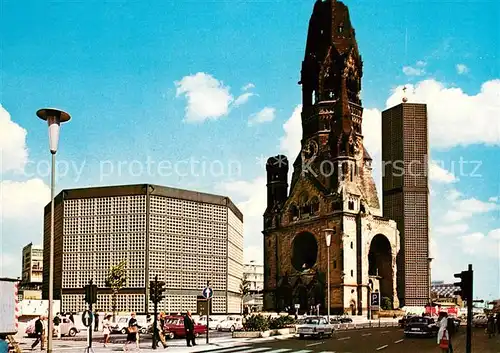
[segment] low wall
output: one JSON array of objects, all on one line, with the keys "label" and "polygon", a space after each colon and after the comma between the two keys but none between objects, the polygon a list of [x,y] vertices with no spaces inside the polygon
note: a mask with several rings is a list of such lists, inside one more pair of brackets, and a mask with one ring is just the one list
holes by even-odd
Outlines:
[{"label": "low wall", "polygon": [[403,317],[405,314],[405,312],[401,310],[380,310],[382,311],[378,311],[378,316],[382,318],[393,318],[394,316],[399,317]]}]

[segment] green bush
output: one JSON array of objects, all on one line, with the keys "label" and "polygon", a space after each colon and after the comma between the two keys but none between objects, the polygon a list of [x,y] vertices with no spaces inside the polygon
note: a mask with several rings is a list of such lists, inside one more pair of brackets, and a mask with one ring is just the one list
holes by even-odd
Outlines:
[{"label": "green bush", "polygon": [[270,320],[270,328],[273,329],[277,329],[288,328],[292,326],[296,323],[294,317],[290,316],[280,316],[280,317],[273,319]]},{"label": "green bush", "polygon": [[258,331],[260,332],[269,330],[269,319],[260,314],[258,315],[252,315],[246,318],[246,320],[243,326],[245,331]]},{"label": "green bush", "polygon": [[382,300],[381,306],[382,310],[391,310],[392,308],[392,304],[391,299],[387,297],[383,297]]}]

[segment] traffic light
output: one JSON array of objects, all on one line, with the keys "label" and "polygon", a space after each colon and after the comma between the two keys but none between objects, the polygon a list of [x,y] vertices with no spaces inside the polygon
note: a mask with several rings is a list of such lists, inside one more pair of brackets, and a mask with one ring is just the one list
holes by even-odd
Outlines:
[{"label": "traffic light", "polygon": [[153,281],[150,281],[150,298],[151,302],[156,303],[158,303],[162,301],[165,297],[164,293],[166,289],[165,287],[166,283],[162,281],[158,281],[157,280]]},{"label": "traffic light", "polygon": [[97,302],[97,285],[90,284],[85,286],[84,285],[85,295],[85,302],[89,304],[93,304]]},{"label": "traffic light", "polygon": [[462,282],[455,282],[454,285],[456,287],[460,287],[460,290],[454,292],[454,295],[458,295],[464,300],[472,300],[472,270],[466,270],[468,271],[463,271],[460,273],[454,274],[455,279],[456,278],[460,278]]}]

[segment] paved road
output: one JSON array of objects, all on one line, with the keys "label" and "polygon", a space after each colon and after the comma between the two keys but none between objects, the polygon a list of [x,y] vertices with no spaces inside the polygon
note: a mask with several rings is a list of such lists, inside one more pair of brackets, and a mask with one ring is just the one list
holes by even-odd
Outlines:
[{"label": "paved road", "polygon": [[[300,340],[296,338],[252,345],[248,344],[237,347],[206,351],[216,353],[333,353],[370,353],[374,352],[393,353],[434,353],[439,352],[436,338],[408,338],[404,337],[402,330],[397,328],[369,329],[338,332],[331,339],[308,339]],[[489,339],[484,335],[484,330],[474,330],[472,353],[500,353],[500,336]],[[454,353],[465,353],[465,329],[455,337],[454,348]]]}]

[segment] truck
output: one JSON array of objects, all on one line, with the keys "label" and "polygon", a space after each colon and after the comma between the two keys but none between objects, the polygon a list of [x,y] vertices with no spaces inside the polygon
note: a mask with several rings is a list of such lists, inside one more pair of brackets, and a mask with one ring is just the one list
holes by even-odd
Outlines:
[{"label": "truck", "polygon": [[16,352],[22,352],[13,337],[18,332],[18,290],[19,280],[10,278],[0,278],[0,335],[2,339],[7,338],[10,344],[11,351]]}]

